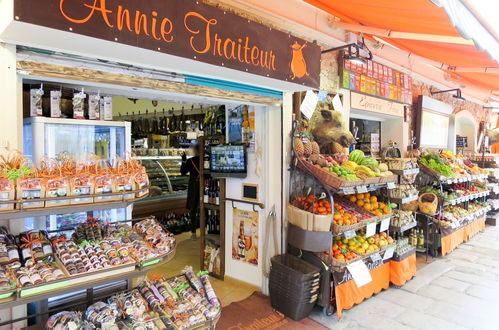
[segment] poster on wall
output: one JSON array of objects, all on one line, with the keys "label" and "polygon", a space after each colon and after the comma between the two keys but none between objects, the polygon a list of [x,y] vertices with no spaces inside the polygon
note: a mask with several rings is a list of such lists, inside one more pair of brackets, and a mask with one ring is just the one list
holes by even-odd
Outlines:
[{"label": "poster on wall", "polygon": [[233,224],[232,247],[232,258],[235,260],[239,260],[251,264],[258,265],[258,226],[259,216],[258,212],[242,210],[240,209],[233,209]]},{"label": "poster on wall", "polygon": [[226,106],[226,109],[228,109],[228,130],[229,134],[228,141],[231,144],[242,144],[248,147],[250,152],[255,150],[255,114],[254,107],[246,105],[239,105],[234,107],[230,106]]}]

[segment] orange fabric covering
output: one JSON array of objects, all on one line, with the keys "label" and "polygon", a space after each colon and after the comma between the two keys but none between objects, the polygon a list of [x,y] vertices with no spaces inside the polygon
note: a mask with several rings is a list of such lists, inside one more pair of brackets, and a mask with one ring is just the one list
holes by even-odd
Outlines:
[{"label": "orange fabric covering", "polygon": [[485,217],[478,219],[467,225],[459,229],[448,235],[441,237],[441,253],[443,257],[451,252],[458,246],[462,243],[467,241],[485,228]]},{"label": "orange fabric covering", "polygon": [[[369,1],[361,0],[335,1],[327,0],[305,0],[306,2],[339,18],[342,22],[361,25],[399,32],[430,34],[446,36],[460,36],[458,32],[451,24],[444,9],[433,4],[428,0],[395,1],[391,0],[373,0]],[[420,56],[452,66],[460,67],[499,67],[499,64],[489,58],[485,52],[478,50],[476,46],[416,40],[383,38],[387,41],[397,47]],[[462,73],[458,72],[452,74],[453,78],[465,85],[470,85],[490,91],[499,90],[499,74],[485,73]]]},{"label": "orange fabric covering", "polygon": [[353,305],[361,303],[364,300],[369,298],[374,294],[379,292],[384,289],[388,289],[390,281],[390,263],[388,262],[370,271],[372,281],[360,288],[356,286],[354,279],[336,286],[335,289],[335,293],[337,309],[337,314],[338,318],[341,318],[343,310],[351,309]]},{"label": "orange fabric covering", "polygon": [[416,254],[414,253],[405,259],[401,261],[397,261],[391,260],[390,263],[390,282],[398,286],[402,286],[416,275]]},{"label": "orange fabric covering", "polygon": [[[499,154],[499,143],[498,143],[491,145],[491,152],[494,154]],[[497,122],[495,128],[499,128],[499,118],[498,116]]]}]

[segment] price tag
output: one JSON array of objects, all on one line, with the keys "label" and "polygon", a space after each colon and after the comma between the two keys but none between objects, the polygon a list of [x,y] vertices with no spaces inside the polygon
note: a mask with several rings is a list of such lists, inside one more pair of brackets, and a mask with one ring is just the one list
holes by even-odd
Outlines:
[{"label": "price tag", "polygon": [[390,222],[391,218],[389,217],[384,219],[383,219],[381,223],[380,230],[380,232],[383,232],[389,229]]},{"label": "price tag", "polygon": [[346,239],[350,239],[356,237],[356,232],[353,230],[347,230],[349,231],[345,231],[343,234]]},{"label": "price tag", "polygon": [[452,184],[452,179],[448,179],[447,182],[447,184]]},{"label": "price tag", "polygon": [[370,257],[374,264],[375,263],[379,261],[383,259],[382,258],[380,254],[379,253],[375,253],[370,256]]},{"label": "price tag", "polygon": [[383,258],[383,260],[387,260],[393,257],[393,255],[395,248],[396,247],[392,246],[388,248],[385,251]]},{"label": "price tag", "polygon": [[387,189],[395,189],[396,187],[395,183],[393,182],[388,182],[387,185]]},{"label": "price tag", "polygon": [[355,191],[353,187],[345,187],[344,189],[343,187],[343,192],[345,195],[354,194],[355,194]]},{"label": "price tag", "polygon": [[367,224],[366,228],[366,232],[365,236],[368,237],[372,236],[376,234],[376,226],[378,225],[375,222]]},{"label": "price tag", "polygon": [[356,189],[358,193],[367,193],[368,191],[367,186],[357,186]]},{"label": "price tag", "polygon": [[346,266],[353,278],[357,287],[361,287],[371,282],[372,278],[368,268],[362,260],[358,260],[349,264]]},{"label": "price tag", "polygon": [[456,200],[454,198],[453,200],[452,198],[451,203],[452,206],[456,204]]},{"label": "price tag", "polygon": [[305,97],[302,102],[300,107],[300,111],[309,119],[311,118],[315,110],[316,106],[318,102],[318,95],[314,92],[312,90],[308,90],[306,93]]}]

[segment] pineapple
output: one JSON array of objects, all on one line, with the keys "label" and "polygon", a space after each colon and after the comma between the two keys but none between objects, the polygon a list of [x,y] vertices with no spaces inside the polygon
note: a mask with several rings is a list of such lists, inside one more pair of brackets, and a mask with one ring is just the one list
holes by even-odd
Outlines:
[{"label": "pineapple", "polygon": [[305,157],[309,157],[312,153],[312,144],[309,139],[304,138],[302,142],[303,142],[304,150],[304,155]]},{"label": "pineapple", "polygon": [[311,143],[312,150],[312,154],[320,154],[320,148],[317,142],[313,141]]},{"label": "pineapple", "polygon": [[297,156],[300,157],[304,155],[304,145],[301,139],[297,137],[295,137],[294,140],[294,151]]}]

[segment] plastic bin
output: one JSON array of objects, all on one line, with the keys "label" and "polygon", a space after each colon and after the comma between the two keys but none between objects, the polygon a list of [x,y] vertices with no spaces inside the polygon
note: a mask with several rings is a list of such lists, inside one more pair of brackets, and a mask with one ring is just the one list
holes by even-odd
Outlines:
[{"label": "plastic bin", "polygon": [[320,269],[294,256],[289,254],[275,256],[271,260],[271,273],[277,273],[285,275],[287,277],[287,281],[292,282],[303,283],[320,277]]},{"label": "plastic bin", "polygon": [[292,255],[287,254],[276,256],[271,259],[272,265],[269,282],[269,289],[272,307],[287,316],[295,320],[299,320],[309,315],[319,296],[320,276],[320,269]]},{"label": "plastic bin", "polygon": [[298,321],[308,316],[312,311],[315,305],[315,302],[310,303],[306,302],[302,302],[294,301],[290,299],[277,295],[270,294],[272,308],[280,312],[293,320]]}]

